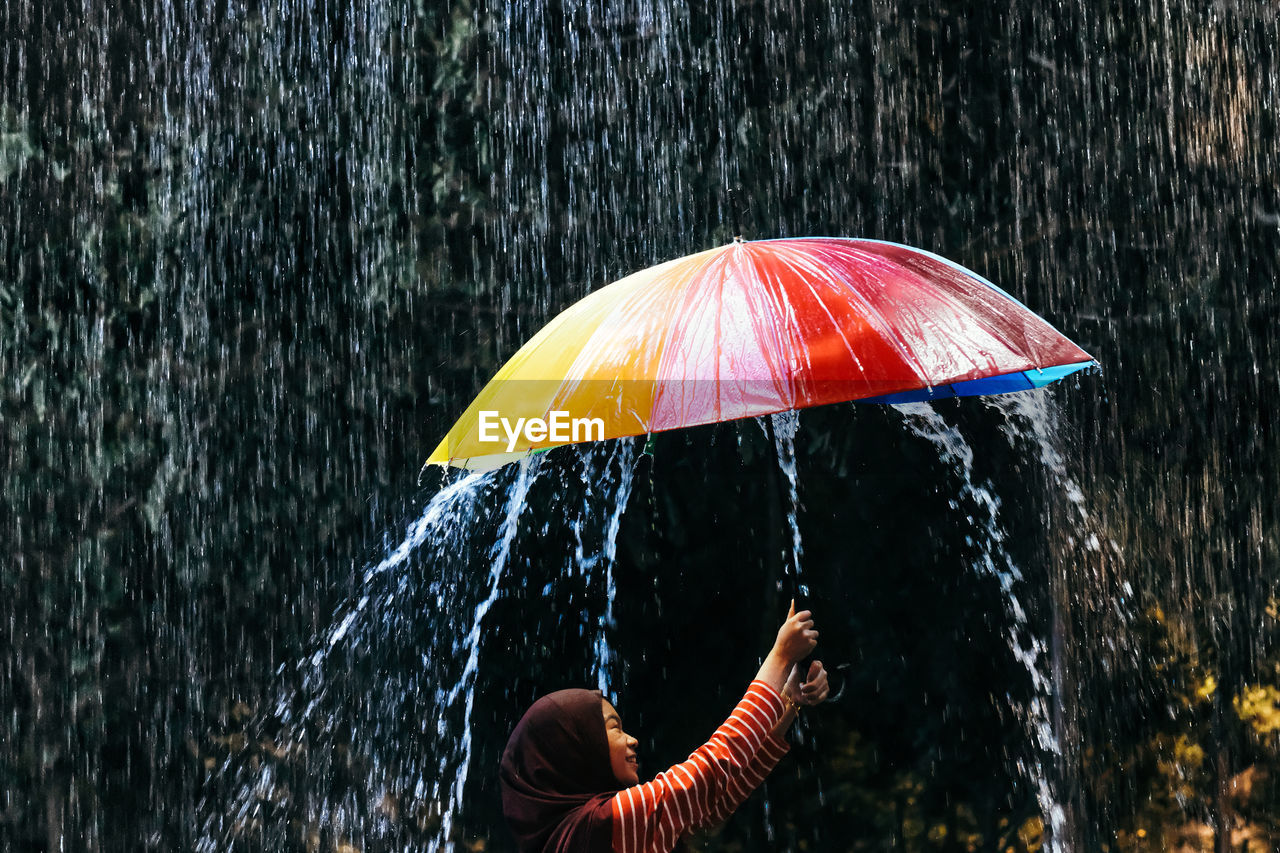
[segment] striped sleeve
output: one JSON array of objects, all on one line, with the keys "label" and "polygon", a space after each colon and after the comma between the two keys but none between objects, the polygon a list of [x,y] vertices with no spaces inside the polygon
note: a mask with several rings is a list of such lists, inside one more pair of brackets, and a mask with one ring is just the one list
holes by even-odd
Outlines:
[{"label": "striped sleeve", "polygon": [[769,734],[784,711],[779,693],[762,681],[753,681],[744,697],[707,743],[684,760],[647,783],[620,791],[612,800],[613,853],[668,853],[682,834],[724,821],[764,779],[788,750],[787,744]]}]

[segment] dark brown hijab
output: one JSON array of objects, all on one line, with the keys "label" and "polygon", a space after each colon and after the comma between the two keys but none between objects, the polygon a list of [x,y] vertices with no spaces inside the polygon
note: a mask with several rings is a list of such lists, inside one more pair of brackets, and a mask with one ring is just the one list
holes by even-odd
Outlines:
[{"label": "dark brown hijab", "polygon": [[581,689],[561,690],[538,699],[518,723],[507,744],[501,760],[500,773],[504,815],[517,840],[520,853],[609,853],[612,846],[612,816],[610,800],[621,787],[613,775],[599,692]]}]

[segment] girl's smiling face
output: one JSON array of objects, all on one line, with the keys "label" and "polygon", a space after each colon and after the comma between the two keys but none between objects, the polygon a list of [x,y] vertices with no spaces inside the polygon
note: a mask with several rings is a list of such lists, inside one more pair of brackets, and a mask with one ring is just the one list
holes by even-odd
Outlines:
[{"label": "girl's smiling face", "polygon": [[623,731],[620,717],[612,705],[602,698],[601,702],[609,748],[611,768],[616,780],[626,786],[639,785],[639,768],[636,750],[638,741]]}]

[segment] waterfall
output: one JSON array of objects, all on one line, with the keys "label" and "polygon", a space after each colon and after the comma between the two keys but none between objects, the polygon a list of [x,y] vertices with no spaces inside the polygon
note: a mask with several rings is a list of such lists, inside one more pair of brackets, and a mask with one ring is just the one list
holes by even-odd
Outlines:
[{"label": "waterfall", "polygon": [[[0,846],[18,849],[417,849],[508,844],[489,767],[521,709],[551,684],[586,683],[623,695],[661,752],[693,746],[657,684],[696,690],[690,670],[734,671],[774,594],[765,534],[789,540],[797,581],[834,603],[823,642],[857,643],[850,677],[868,676],[864,701],[825,708],[824,755],[795,759],[827,792],[818,816],[776,776],[768,809],[797,845],[856,835],[882,847],[920,845],[941,827],[980,849],[1043,818],[1060,850],[1210,844],[1275,849],[1275,805],[1262,778],[1277,759],[1271,720],[1280,642],[1277,301],[1280,41],[1270,0],[1143,0],[954,6],[825,0],[409,3],[9,0],[0,11],[0,309],[0,590],[10,605],[0,622]],[[529,470],[518,518],[507,524],[519,468],[419,488],[421,458],[507,358],[565,306],[625,274],[732,240],[827,234],[918,244],[983,273],[1083,345],[1106,369],[1058,392],[971,403],[960,438],[948,408],[906,415],[930,453],[899,455],[878,416],[806,411],[802,442],[782,415],[766,457],[732,425],[654,437],[658,463],[632,443],[554,453]],[[849,614],[866,612],[839,553],[851,530],[870,554],[901,546],[904,583],[931,571],[912,540],[962,512],[971,518],[973,583],[1005,586],[1013,665],[989,677],[1031,682],[1034,696],[1010,732],[1038,757],[1017,774],[973,743],[930,741],[931,708],[910,708],[895,649],[863,643]],[[698,640],[654,629],[667,613],[715,620]],[[983,779],[970,793],[950,788],[941,753]],[[955,509],[918,478],[944,458]],[[918,742],[901,743],[877,702],[921,727]],[[724,844],[760,845],[731,820]],[[1046,595],[1047,625],[1018,619]],[[785,506],[776,530],[763,517],[773,499]],[[1041,526],[1008,540],[1027,515]]]}]

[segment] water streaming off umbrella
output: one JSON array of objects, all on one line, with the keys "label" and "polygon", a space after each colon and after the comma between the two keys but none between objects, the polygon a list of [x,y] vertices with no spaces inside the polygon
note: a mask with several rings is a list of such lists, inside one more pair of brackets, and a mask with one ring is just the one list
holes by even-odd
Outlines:
[{"label": "water streaming off umbrella", "polygon": [[1068,848],[1064,811],[1054,775],[1059,772],[1062,750],[1060,734],[1054,729],[1053,706],[1062,699],[1051,680],[1047,644],[1032,628],[1020,596],[1024,594],[1023,575],[1004,547],[1005,533],[1000,522],[1000,502],[988,483],[973,482],[973,451],[958,430],[951,426],[927,403],[897,405],[912,433],[932,443],[961,483],[951,506],[964,513],[974,530],[972,539],[978,547],[971,568],[998,581],[1009,616],[1006,641],[1015,659],[1023,666],[1033,688],[1030,702],[1016,709],[1026,729],[1032,750],[1021,762],[1029,780],[1034,784],[1042,815],[1047,819],[1049,834],[1048,850],[1056,852]]},{"label": "water streaming off umbrella", "polygon": [[[214,850],[255,837],[286,846],[300,816],[326,844],[397,838],[396,823],[403,817],[419,824],[414,850],[448,847],[473,767],[474,706],[489,613],[503,591],[526,584],[519,567],[512,569],[532,490],[544,471],[536,458],[501,471],[462,475],[438,491],[383,559],[365,569],[358,596],[342,607],[308,659],[281,669],[279,695],[267,713],[247,728],[258,744],[220,768],[228,781],[224,801],[211,808],[200,847]],[[630,443],[623,441],[579,454],[567,468],[545,475],[555,481],[539,497],[562,509],[577,546],[561,572],[578,577],[592,600],[595,655],[587,673],[607,689],[614,667],[608,639],[614,602],[613,561],[619,524],[629,497],[634,458]],[[584,635],[583,627],[561,618],[560,627]],[[543,520],[537,533],[547,534],[557,523]],[[557,599],[551,590],[540,591],[549,602]]]},{"label": "water streaming off umbrella", "polygon": [[[300,662],[269,716],[249,727],[262,746],[246,765],[243,753],[222,769],[232,784],[229,801],[214,808],[201,847],[213,850],[248,836],[287,841],[294,788],[308,790],[301,810],[322,838],[367,842],[398,837],[395,825],[404,813],[418,814],[423,849],[438,850],[456,840],[455,821],[464,811],[473,762],[474,704],[487,616],[504,588],[521,583],[507,574],[530,491],[544,464],[536,457],[502,470],[462,475],[435,494],[398,544],[365,571],[359,596],[342,608],[308,660]],[[996,579],[1007,609],[1007,644],[1032,686],[1029,701],[1011,706],[1027,731],[1028,749],[1014,761],[1037,791],[1042,813],[1051,816],[1052,844],[1066,850],[1066,818],[1057,786],[1065,768],[1054,709],[1063,699],[1055,690],[1046,642],[1034,633],[1019,595],[1025,590],[1022,575],[1004,546],[1005,535],[991,483],[974,483],[974,450],[928,403],[897,406],[910,433],[932,444],[959,484],[949,505],[966,519],[975,572]],[[635,462],[632,442],[624,440],[579,452],[567,471],[557,471],[548,498],[571,512],[567,522],[575,547],[565,572],[598,594],[593,660],[590,665],[602,690],[610,690],[614,653],[609,644],[616,593],[613,571],[619,528],[630,497]],[[795,450],[798,416],[776,416],[769,435],[789,492],[787,573],[798,577],[800,560],[799,488]],[[1008,418],[1012,440],[1025,443],[1057,477],[1068,477],[1052,444],[1042,397],[998,406]],[[1079,493],[1067,482],[1067,499],[1087,518]],[[434,734],[434,748],[415,743],[414,718],[421,734]],[[317,752],[329,759],[303,758],[302,781],[291,763]],[[763,804],[767,833],[775,835],[767,799]],[[540,595],[555,598],[554,581]],[[470,552],[483,559],[459,559]]]}]

